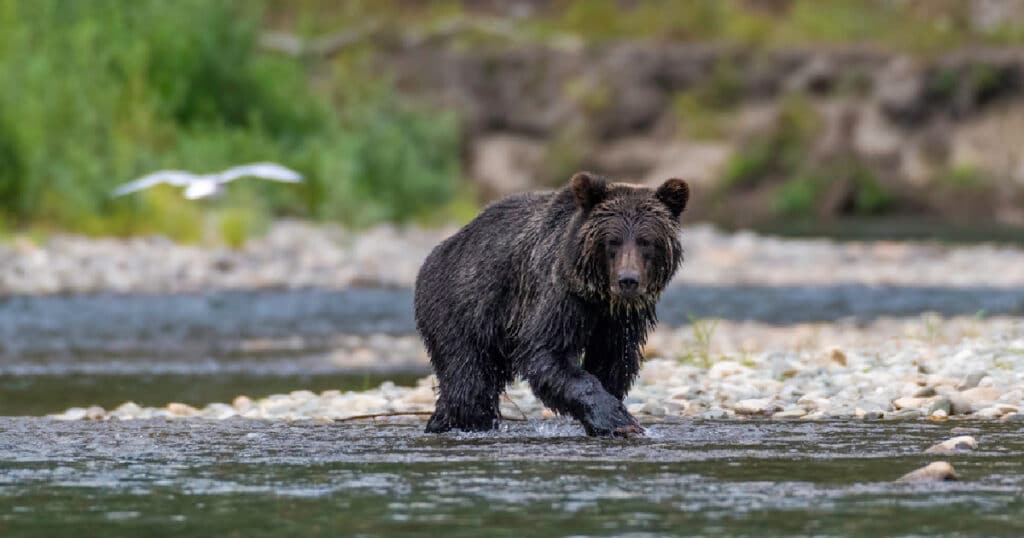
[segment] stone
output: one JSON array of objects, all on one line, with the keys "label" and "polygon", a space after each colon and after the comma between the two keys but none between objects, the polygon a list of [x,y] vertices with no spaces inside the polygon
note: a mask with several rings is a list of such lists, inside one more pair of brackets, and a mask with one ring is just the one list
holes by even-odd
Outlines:
[{"label": "stone", "polygon": [[124,420],[139,418],[143,411],[141,407],[135,403],[130,401],[122,404],[116,408],[110,413],[112,417]]},{"label": "stone", "polygon": [[648,415],[656,417],[660,417],[665,416],[667,412],[666,408],[653,402],[648,403],[644,404],[640,412]]},{"label": "stone", "polygon": [[930,402],[926,409],[926,412],[930,417],[940,412],[947,417],[952,413],[952,404],[949,398],[943,397],[939,397]]},{"label": "stone", "polygon": [[983,419],[996,419],[1001,417],[1006,414],[1002,408],[995,406],[991,406],[982,409],[973,414],[972,417]]},{"label": "stone", "polygon": [[902,476],[896,481],[902,483],[925,482],[952,481],[958,480],[958,477],[952,465],[944,461],[932,462],[926,466],[913,471]]},{"label": "stone", "polygon": [[737,402],[733,409],[737,414],[744,415],[769,415],[781,408],[769,399],[747,399]]},{"label": "stone", "polygon": [[922,413],[917,409],[904,409],[886,413],[883,417],[886,420],[913,420],[921,417]]},{"label": "stone", "polygon": [[244,395],[240,395],[233,400],[232,405],[236,410],[241,411],[245,411],[252,408],[254,405],[253,401],[248,397]]},{"label": "stone", "polygon": [[795,419],[800,419],[808,413],[803,408],[799,407],[791,407],[772,414],[772,419],[780,420]]},{"label": "stone", "polygon": [[970,436],[957,436],[934,445],[925,450],[925,453],[932,454],[945,454],[963,451],[967,451],[976,449],[978,445],[974,437]]},{"label": "stone", "polygon": [[733,417],[735,414],[731,411],[718,407],[714,407],[700,414],[700,418],[708,420],[721,420]]},{"label": "stone", "polygon": [[198,410],[191,406],[183,403],[173,402],[167,405],[165,409],[171,415],[177,417],[191,417],[198,414]]},{"label": "stone", "polygon": [[880,410],[876,409],[865,409],[861,407],[856,407],[854,411],[854,416],[861,419],[868,420],[878,420],[884,418],[884,412]]},{"label": "stone", "polygon": [[988,403],[997,401],[1001,395],[1000,391],[992,387],[982,387],[977,387],[961,391],[960,396],[965,399],[974,410],[987,406]]},{"label": "stone", "polygon": [[928,402],[927,398],[913,397],[902,397],[893,401],[893,406],[898,410],[915,410],[920,409],[925,406]]},{"label": "stone", "polygon": [[978,387],[982,379],[984,379],[988,374],[984,371],[977,371],[966,376],[960,383],[956,385],[956,390],[964,391]]},{"label": "stone", "polygon": [[936,389],[930,386],[926,386],[917,391],[914,395],[915,398],[928,398],[936,396]]},{"label": "stone", "polygon": [[235,416],[239,413],[233,406],[222,403],[212,403],[199,412],[199,416],[203,418],[217,420],[224,420]]},{"label": "stone", "polygon": [[77,407],[72,407],[62,413],[49,416],[55,420],[66,421],[73,421],[85,419],[87,415],[87,411],[85,408]]}]

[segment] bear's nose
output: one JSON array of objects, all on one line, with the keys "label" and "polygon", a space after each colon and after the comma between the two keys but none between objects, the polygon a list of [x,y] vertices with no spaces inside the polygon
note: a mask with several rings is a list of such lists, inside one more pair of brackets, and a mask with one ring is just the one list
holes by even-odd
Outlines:
[{"label": "bear's nose", "polygon": [[637,274],[631,273],[628,273],[618,276],[618,285],[621,291],[631,293],[637,291],[639,284],[639,279]]}]

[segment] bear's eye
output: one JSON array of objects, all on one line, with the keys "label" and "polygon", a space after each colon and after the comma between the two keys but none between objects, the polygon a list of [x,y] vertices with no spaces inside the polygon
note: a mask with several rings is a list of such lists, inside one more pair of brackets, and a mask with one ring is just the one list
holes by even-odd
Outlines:
[{"label": "bear's eye", "polygon": [[637,238],[636,241],[636,245],[641,248],[645,248],[649,246],[650,246],[650,242],[647,239],[643,238]]},{"label": "bear's eye", "polygon": [[616,249],[622,246],[622,241],[618,239],[610,239],[607,244],[609,248]]}]

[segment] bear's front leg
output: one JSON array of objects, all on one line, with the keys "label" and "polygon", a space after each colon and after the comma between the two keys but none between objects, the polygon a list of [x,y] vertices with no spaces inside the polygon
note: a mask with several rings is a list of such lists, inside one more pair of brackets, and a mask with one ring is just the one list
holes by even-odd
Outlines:
[{"label": "bear's front leg", "polygon": [[595,376],[585,371],[567,357],[543,352],[534,355],[525,376],[535,394],[545,405],[554,410],[571,416],[582,423],[587,434],[593,436],[626,436],[644,433],[643,429],[618,398],[609,393]]}]

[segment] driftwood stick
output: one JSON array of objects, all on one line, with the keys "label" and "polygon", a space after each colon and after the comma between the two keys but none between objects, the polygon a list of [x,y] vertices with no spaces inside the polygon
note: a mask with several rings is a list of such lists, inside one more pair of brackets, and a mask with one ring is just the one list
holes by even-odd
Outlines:
[{"label": "driftwood stick", "polygon": [[[357,415],[333,419],[334,422],[345,422],[363,420],[373,420],[381,418],[408,416],[430,416],[434,413],[431,411],[410,411],[408,412],[391,412]],[[502,417],[503,420],[518,422],[525,422],[527,419],[524,414],[522,418],[516,417]]]},{"label": "driftwood stick", "polygon": [[434,413],[431,411],[410,411],[408,412],[391,412],[357,415],[334,419],[335,422],[341,422],[361,420],[368,420],[380,418],[408,416],[430,416]]}]

